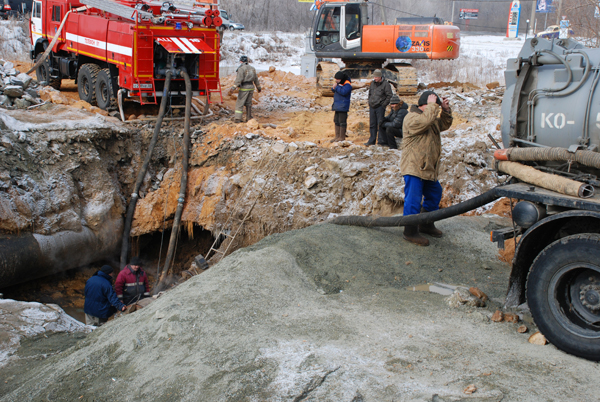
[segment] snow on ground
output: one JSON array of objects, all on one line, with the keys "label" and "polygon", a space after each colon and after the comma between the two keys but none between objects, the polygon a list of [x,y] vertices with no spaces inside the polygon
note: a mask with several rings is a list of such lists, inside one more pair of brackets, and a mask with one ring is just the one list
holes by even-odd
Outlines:
[{"label": "snow on ground", "polygon": [[29,32],[25,29],[23,23],[12,20],[8,20],[6,21],[0,21],[0,58],[10,60],[27,61],[29,57],[28,53],[31,47],[29,40]]},{"label": "snow on ground", "polygon": [[[507,59],[517,56],[524,43],[524,37],[517,39],[508,39],[503,36],[495,35],[462,35],[461,42],[461,52],[458,60],[429,61],[418,61],[413,63],[419,70],[419,78],[421,82],[427,83],[441,81],[453,81],[470,82],[481,86],[494,81],[504,84],[503,72],[505,68]],[[224,38],[222,46],[221,76],[226,76],[234,73],[238,65],[239,56],[246,55],[250,58],[252,65],[259,71],[268,70],[268,66],[274,66],[280,70],[300,74],[300,64],[301,58],[305,53],[306,34],[300,33],[266,32],[261,33],[243,32],[226,32]]]},{"label": "snow on ground", "polygon": [[73,333],[74,332],[82,332],[87,333],[92,331],[95,327],[85,325],[66,314],[58,305],[52,304],[43,304],[35,302],[24,302],[7,299],[0,299],[0,367],[6,365],[10,360],[14,358],[14,353],[18,350],[21,339],[34,337],[40,335],[61,332]]},{"label": "snow on ground", "polygon": [[460,58],[456,60],[433,61],[420,61],[416,64],[420,67],[420,81],[427,83],[438,81],[451,81],[469,82],[481,86],[493,81],[497,81],[504,86],[504,77],[503,73],[506,67],[507,59],[517,57],[524,43],[524,36],[518,39],[508,39],[503,36],[493,35],[462,35],[461,40]]}]

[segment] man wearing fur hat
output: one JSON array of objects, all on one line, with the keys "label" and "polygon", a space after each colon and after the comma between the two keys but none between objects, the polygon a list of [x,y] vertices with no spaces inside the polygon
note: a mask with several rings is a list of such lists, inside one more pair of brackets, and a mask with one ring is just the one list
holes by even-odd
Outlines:
[{"label": "man wearing fur hat", "polygon": [[[441,151],[441,132],[450,128],[453,120],[448,100],[445,98],[441,100],[433,91],[426,91],[419,97],[418,106],[412,105],[403,122],[403,135],[402,154],[400,168],[405,180],[405,192],[404,215],[410,215],[438,210],[442,195],[442,188],[438,180]],[[432,223],[405,227],[403,236],[407,241],[422,246],[428,246],[430,241],[419,233],[422,233],[434,237],[442,237],[442,232]]]},{"label": "man wearing fur hat", "polygon": [[104,265],[101,269],[94,274],[86,283],[84,290],[85,299],[84,306],[84,311],[87,325],[100,326],[107,322],[108,318],[114,314],[118,310],[123,311],[127,308],[118,298],[112,286],[112,278],[113,268],[108,265]]}]

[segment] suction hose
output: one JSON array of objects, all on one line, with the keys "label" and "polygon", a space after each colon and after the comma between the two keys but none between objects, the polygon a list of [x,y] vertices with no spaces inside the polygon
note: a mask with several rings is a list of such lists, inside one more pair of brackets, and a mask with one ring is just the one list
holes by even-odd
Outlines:
[{"label": "suction hose", "polygon": [[495,159],[501,161],[565,161],[563,162],[573,161],[592,168],[600,169],[600,153],[594,151],[580,150],[573,152],[568,151],[567,148],[553,147],[551,148],[510,148],[497,150],[494,154]]},{"label": "suction hose", "polygon": [[369,227],[388,227],[407,226],[430,223],[445,219],[462,214],[492,202],[500,197],[496,192],[496,187],[484,193],[464,202],[449,207],[430,212],[413,215],[386,217],[356,216],[341,216],[331,219],[327,223],[342,225],[347,225]]},{"label": "suction hose", "polygon": [[124,267],[127,263],[127,259],[129,252],[129,239],[131,231],[132,222],[137,202],[139,197],[138,193],[145,177],[150,160],[160,132],[168,101],[168,95],[171,81],[172,73],[171,71],[167,71],[163,91],[163,95],[159,109],[159,113],[154,130],[153,136],[149,145],[143,165],[138,174],[137,178],[128,208],[125,223],[122,242],[120,261],[120,267]]},{"label": "suction hose", "polygon": [[188,161],[189,155],[190,133],[189,134],[191,112],[192,94],[192,90],[191,81],[187,72],[183,71],[181,73],[185,81],[186,94],[185,115],[184,127],[183,148],[182,171],[180,188],[177,208],[175,214],[167,253],[164,267],[159,279],[159,283],[156,290],[164,288],[165,284],[165,280],[169,274],[171,261],[175,252],[175,247],[180,225],[180,222],[184,204],[187,185]]}]

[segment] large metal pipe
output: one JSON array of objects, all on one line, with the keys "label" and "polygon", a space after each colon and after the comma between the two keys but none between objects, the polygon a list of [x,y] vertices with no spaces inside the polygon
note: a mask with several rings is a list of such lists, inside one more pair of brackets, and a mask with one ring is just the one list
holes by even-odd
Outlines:
[{"label": "large metal pipe", "polygon": [[564,162],[573,161],[592,168],[600,169],[600,153],[594,151],[580,150],[571,153],[567,148],[554,147],[546,148],[509,148],[496,150],[494,154],[495,159],[501,161],[560,161]]},{"label": "large metal pipe", "polygon": [[172,72],[170,70],[166,72],[165,81],[163,91],[163,95],[160,106],[159,112],[151,141],[148,148],[143,165],[138,174],[137,178],[128,208],[124,228],[122,242],[120,261],[120,268],[124,267],[127,263],[127,257],[129,253],[129,240],[133,218],[137,202],[139,198],[139,190],[143,182],[155,145],[156,145],[166,110],[167,100],[172,76]]},{"label": "large metal pipe", "polygon": [[167,254],[164,267],[159,279],[159,283],[156,290],[160,290],[163,286],[171,268],[170,264],[174,254],[179,230],[180,222],[184,204],[187,185],[188,167],[190,136],[189,130],[190,126],[192,95],[192,90],[191,81],[186,71],[180,71],[185,81],[186,93],[185,115],[183,145],[182,169],[180,189],[178,199],[178,203],[174,218]]},{"label": "large metal pipe", "polygon": [[96,233],[86,226],[80,232],[70,231],[64,231],[49,235],[32,234],[10,235],[0,235],[0,287],[10,286],[85,265],[103,259],[111,259],[117,256],[122,224],[121,218],[104,222]]}]

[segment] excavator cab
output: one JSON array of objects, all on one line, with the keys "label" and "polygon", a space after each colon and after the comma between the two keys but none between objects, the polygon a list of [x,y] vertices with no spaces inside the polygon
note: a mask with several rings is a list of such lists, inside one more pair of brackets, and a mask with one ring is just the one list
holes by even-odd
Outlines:
[{"label": "excavator cab", "polygon": [[361,46],[361,42],[362,28],[365,22],[362,17],[366,18],[366,7],[363,8],[360,4],[355,3],[339,5],[341,4],[324,4],[319,10],[316,20],[315,32],[313,45],[316,51],[332,51],[346,49],[354,49]]}]

